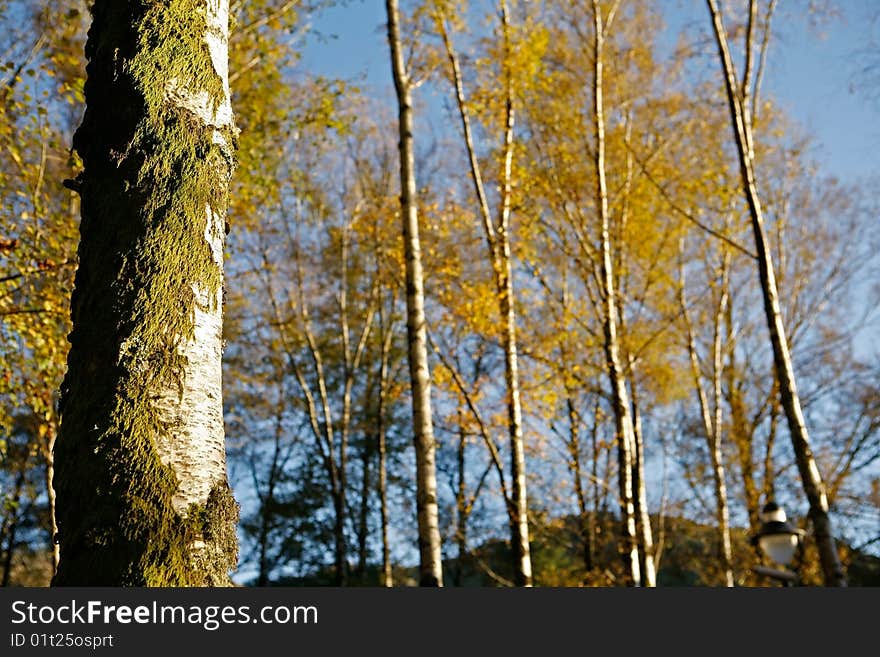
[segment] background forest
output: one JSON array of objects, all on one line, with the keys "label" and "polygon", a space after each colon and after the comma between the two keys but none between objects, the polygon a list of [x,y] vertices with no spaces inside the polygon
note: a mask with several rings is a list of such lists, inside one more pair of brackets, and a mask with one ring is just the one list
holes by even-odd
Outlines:
[{"label": "background forest", "polygon": [[[826,498],[837,555],[850,585],[880,585],[880,361],[877,307],[880,297],[877,175],[841,181],[826,173],[806,129],[791,119],[763,83],[783,25],[800,20],[819,32],[859,3],[748,1],[430,1],[401,2],[398,28],[407,89],[413,94],[416,197],[421,239],[443,575],[445,586],[768,585],[752,568],[765,558],[749,544],[764,503],[775,499],[807,534],[795,565],[804,585],[828,583],[814,512]],[[232,103],[240,132],[227,221],[223,387],[230,484],[240,505],[238,584],[412,585],[418,582],[416,480],[401,221],[398,118],[390,57],[382,87],[312,71],[302,53],[334,32],[322,13],[345,11],[346,3],[288,0],[233,0],[229,48]],[[0,0],[0,576],[2,585],[47,585],[56,563],[52,450],[58,429],[57,395],[65,371],[81,208],[72,183],[83,164],[70,144],[83,115],[88,8],[83,0]],[[755,212],[760,213],[804,420],[814,465],[799,461],[780,355],[768,332],[766,284],[754,231]],[[877,45],[852,43],[864,75],[853,82],[866,104],[877,103]],[[385,6],[373,1],[376,19],[362,30],[386,32]],[[817,472],[824,490],[810,489],[803,472]],[[331,46],[359,59],[342,39]]]}]

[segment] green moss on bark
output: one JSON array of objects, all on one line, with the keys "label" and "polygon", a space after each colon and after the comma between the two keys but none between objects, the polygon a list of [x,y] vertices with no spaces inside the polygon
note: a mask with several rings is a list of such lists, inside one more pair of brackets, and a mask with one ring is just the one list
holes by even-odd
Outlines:
[{"label": "green moss on bark", "polygon": [[173,471],[161,462],[157,446],[174,429],[164,424],[155,402],[170,386],[182,392],[185,361],[177,346],[194,335],[195,284],[215,302],[223,274],[204,235],[209,227],[208,206],[217,214],[225,214],[227,185],[232,169],[232,127],[223,129],[228,147],[215,138],[216,128],[168,96],[171,92],[206,93],[216,108],[225,100],[223,82],[214,69],[205,38],[208,27],[205,0],[95,0],[87,47],[86,114],[73,142],[85,166],[78,181],[82,200],[80,260],[72,302],[73,327],[67,375],[62,390],[62,425],[56,448],[56,482],[62,563],[53,583],[152,586],[220,585],[228,582],[227,571],[236,564],[235,524],[238,509],[225,482],[215,488],[204,507],[179,514],[171,504],[178,482]]}]

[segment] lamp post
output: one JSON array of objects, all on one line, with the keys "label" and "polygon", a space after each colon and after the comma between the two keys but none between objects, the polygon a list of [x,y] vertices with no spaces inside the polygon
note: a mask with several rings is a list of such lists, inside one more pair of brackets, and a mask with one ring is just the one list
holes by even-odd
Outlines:
[{"label": "lamp post", "polygon": [[760,574],[774,578],[782,581],[784,586],[793,586],[797,580],[796,574],[790,571],[786,567],[792,560],[805,532],[788,522],[784,510],[774,502],[770,501],[763,507],[760,517],[762,524],[758,532],[751,539],[752,545],[757,545],[763,553],[779,566],[778,569],[761,566],[755,566],[754,571]]}]

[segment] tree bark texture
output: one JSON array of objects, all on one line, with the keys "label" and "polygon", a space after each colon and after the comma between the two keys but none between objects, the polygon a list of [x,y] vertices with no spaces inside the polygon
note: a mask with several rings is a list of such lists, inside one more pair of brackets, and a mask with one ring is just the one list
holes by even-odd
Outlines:
[{"label": "tree bark texture", "polygon": [[60,432],[55,447],[57,517],[60,539],[60,561],[54,585],[165,586],[229,585],[229,572],[237,563],[236,523],[239,511],[227,483],[221,383],[223,260],[228,185],[234,166],[235,131],[228,83],[229,0],[172,0],[146,3],[129,0],[95,0],[87,45],[86,111],[73,143],[84,163],[82,175],[66,184],[78,190],[82,198],[78,272],[73,297],[68,371],[62,387]]}]

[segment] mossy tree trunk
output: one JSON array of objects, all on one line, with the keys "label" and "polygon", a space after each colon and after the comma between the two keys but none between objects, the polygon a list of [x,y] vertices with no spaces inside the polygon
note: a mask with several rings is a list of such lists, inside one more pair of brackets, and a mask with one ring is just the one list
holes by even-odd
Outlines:
[{"label": "mossy tree trunk", "polygon": [[234,166],[235,130],[229,96],[227,55],[229,0],[169,0],[162,2],[95,0],[87,45],[86,111],[73,143],[84,164],[83,174],[66,184],[79,191],[82,201],[81,242],[73,298],[68,371],[62,387],[60,432],[55,446],[60,562],[54,585],[195,586],[229,584],[229,573],[237,561],[236,523],[238,512],[227,483],[221,389],[224,221],[229,180]]}]

